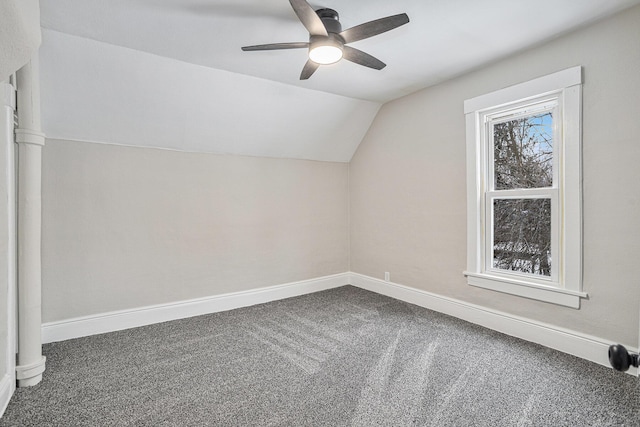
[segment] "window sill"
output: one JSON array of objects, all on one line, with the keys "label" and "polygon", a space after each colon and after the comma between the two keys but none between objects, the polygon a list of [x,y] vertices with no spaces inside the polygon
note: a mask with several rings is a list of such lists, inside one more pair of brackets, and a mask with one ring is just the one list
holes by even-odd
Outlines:
[{"label": "window sill", "polygon": [[508,278],[482,273],[465,272],[463,273],[467,278],[467,283],[472,286],[479,287],[532,299],[569,307],[579,309],[581,298],[588,298],[587,293],[531,283],[521,280]]}]

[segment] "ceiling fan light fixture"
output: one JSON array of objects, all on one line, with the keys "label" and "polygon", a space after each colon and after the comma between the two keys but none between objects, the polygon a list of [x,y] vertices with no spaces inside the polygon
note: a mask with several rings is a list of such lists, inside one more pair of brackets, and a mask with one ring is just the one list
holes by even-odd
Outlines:
[{"label": "ceiling fan light fixture", "polygon": [[332,64],[342,59],[343,53],[342,49],[336,46],[330,45],[321,45],[310,49],[309,54],[309,59],[318,64],[325,65]]},{"label": "ceiling fan light fixture", "polygon": [[324,65],[332,64],[339,61],[343,56],[343,51],[344,43],[337,34],[330,33],[328,36],[311,36],[309,46],[309,59],[317,64]]}]

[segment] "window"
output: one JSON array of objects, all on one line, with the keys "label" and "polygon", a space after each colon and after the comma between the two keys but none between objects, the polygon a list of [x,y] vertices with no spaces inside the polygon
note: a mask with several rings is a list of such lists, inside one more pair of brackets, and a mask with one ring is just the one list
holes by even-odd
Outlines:
[{"label": "window", "polygon": [[465,101],[467,136],[468,255],[466,275],[469,285],[476,286],[576,308],[580,307],[580,299],[588,296],[581,291],[582,259],[581,236],[582,223],[581,212],[580,146],[581,126],[581,66],[569,69]]}]

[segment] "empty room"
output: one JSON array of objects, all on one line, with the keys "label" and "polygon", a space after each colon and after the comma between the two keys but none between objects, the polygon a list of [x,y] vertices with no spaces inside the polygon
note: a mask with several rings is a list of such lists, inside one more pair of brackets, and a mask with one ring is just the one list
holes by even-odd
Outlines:
[{"label": "empty room", "polygon": [[0,13],[0,426],[640,426],[640,280],[637,276],[640,241],[640,0],[405,0],[401,1],[291,0],[1,0]]}]

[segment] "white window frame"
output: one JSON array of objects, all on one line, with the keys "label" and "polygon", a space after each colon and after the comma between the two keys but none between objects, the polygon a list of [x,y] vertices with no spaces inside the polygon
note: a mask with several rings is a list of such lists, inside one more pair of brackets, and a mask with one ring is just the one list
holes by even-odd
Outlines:
[{"label": "white window frame", "polygon": [[[575,308],[580,308],[580,298],[587,298],[587,294],[582,291],[582,202],[581,179],[581,126],[582,68],[578,66],[464,101],[464,110],[466,118],[467,162],[467,268],[464,272],[469,285]],[[548,188],[512,190],[494,190],[493,185],[493,132],[488,130],[493,124],[515,117],[532,114],[537,111],[553,111],[554,136],[553,153],[553,186]],[[538,276],[493,268],[492,264],[493,200],[505,198],[550,198],[552,210],[551,247],[553,264],[551,277]]]}]

